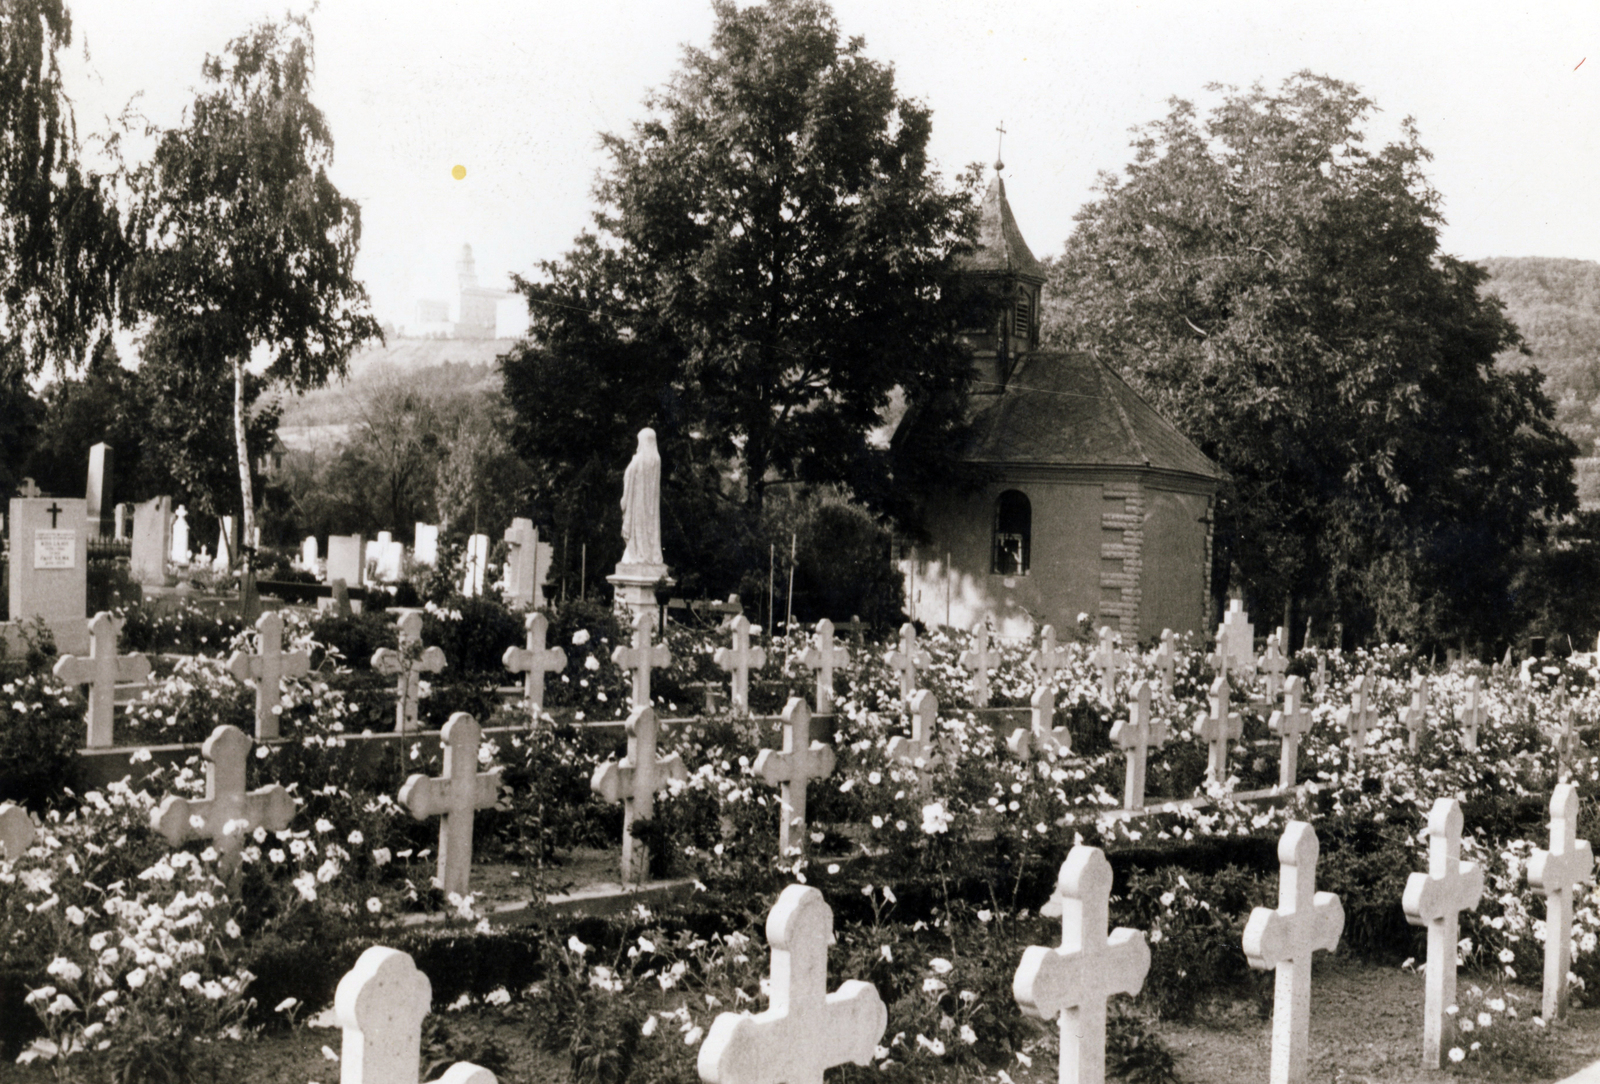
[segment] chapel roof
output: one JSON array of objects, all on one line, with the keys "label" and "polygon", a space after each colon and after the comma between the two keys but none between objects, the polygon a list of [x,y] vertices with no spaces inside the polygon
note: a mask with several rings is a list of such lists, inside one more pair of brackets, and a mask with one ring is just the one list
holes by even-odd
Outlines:
[{"label": "chapel roof", "polygon": [[1106,365],[1087,355],[1061,352],[1035,352],[1024,355],[1000,394],[972,397],[971,436],[962,458],[970,462],[989,464],[1088,467],[1120,466],[1177,472],[1215,480],[1223,476],[1218,466]]},{"label": "chapel roof", "polygon": [[983,199],[975,248],[960,259],[959,266],[964,270],[985,273],[1009,273],[1043,282],[1046,276],[1045,268],[1034,256],[1022,236],[1006,196],[1003,180],[997,171]]}]

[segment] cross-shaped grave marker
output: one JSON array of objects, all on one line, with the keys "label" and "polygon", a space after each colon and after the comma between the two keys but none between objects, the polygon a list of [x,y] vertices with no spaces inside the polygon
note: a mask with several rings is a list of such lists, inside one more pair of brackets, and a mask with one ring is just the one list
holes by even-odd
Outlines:
[{"label": "cross-shaped grave marker", "polygon": [[55,677],[68,684],[89,686],[87,713],[87,748],[109,748],[113,743],[115,689],[117,682],[142,682],[150,675],[150,663],[144,655],[135,653],[124,656],[116,655],[117,639],[125,621],[101,610],[88,624],[90,632],[90,652],[87,658],[66,655],[58,658],[52,671]]},{"label": "cross-shaped grave marker", "polygon": [[1150,968],[1150,950],[1142,931],[1121,927],[1107,935],[1113,871],[1102,850],[1081,844],[1073,847],[1059,872],[1055,898],[1061,902],[1062,943],[1059,949],[1031,945],[1025,950],[1013,982],[1013,995],[1024,1014],[1046,1020],[1059,1019],[1060,1045],[1058,1076],[1062,1084],[1103,1084],[1105,1077],[1106,1004],[1112,994],[1137,994]]},{"label": "cross-shaped grave marker", "polygon": [[445,895],[467,895],[473,858],[473,833],[476,810],[495,807],[502,781],[503,768],[497,767],[485,772],[477,772],[482,729],[470,713],[456,712],[439,734],[443,760],[440,777],[411,774],[398,792],[398,801],[419,821],[432,816],[440,816],[437,881]]},{"label": "cross-shaped grave marker", "polygon": [[811,779],[826,778],[834,773],[836,762],[835,751],[825,742],[810,740],[811,714],[803,699],[791,696],[782,714],[782,744],[780,750],[762,749],[754,763],[753,772],[770,784],[780,785],[779,858],[804,851],[807,839],[806,826],[807,785]]},{"label": "cross-shaped grave marker", "polygon": [[1555,786],[1550,805],[1551,821],[1549,850],[1535,850],[1528,864],[1528,884],[1547,898],[1547,905],[1542,1016],[1548,1022],[1563,1014],[1566,1008],[1576,884],[1594,881],[1594,857],[1590,842],[1575,838],[1580,804],[1576,786],[1569,782]]},{"label": "cross-shaped grave marker", "polygon": [[1155,665],[1161,675],[1163,692],[1170,694],[1173,690],[1175,681],[1175,670],[1177,657],[1176,650],[1177,636],[1169,629],[1164,629],[1161,635],[1161,645],[1155,655]]},{"label": "cross-shaped grave marker", "polygon": [[802,664],[816,672],[816,691],[815,696],[818,714],[832,714],[835,708],[834,691],[834,672],[836,668],[845,668],[849,666],[849,650],[835,644],[835,629],[831,620],[824,618],[818,621],[812,643],[802,656]]},{"label": "cross-shaped grave marker", "polygon": [[937,753],[937,699],[930,690],[917,690],[911,697],[908,705],[911,733],[909,738],[897,735],[890,740],[886,751],[889,762],[904,762],[915,768],[925,783],[927,771],[940,763],[942,759]]},{"label": "cross-shaped grave marker", "polygon": [[1361,677],[1352,689],[1350,703],[1338,709],[1336,717],[1338,725],[1349,733],[1351,742],[1350,760],[1353,767],[1359,767],[1363,760],[1367,741],[1367,732],[1376,722],[1376,711],[1372,704],[1373,678],[1369,672]]},{"label": "cross-shaped grave marker", "polygon": [[1069,727],[1055,727],[1056,689],[1048,684],[1042,684],[1036,688],[1030,702],[1030,725],[1028,729],[1017,728],[1007,740],[1008,751],[1019,759],[1027,761],[1036,747],[1041,756],[1053,751],[1060,755],[1071,754],[1071,733]]},{"label": "cross-shaped grave marker", "polygon": [[1059,646],[1057,633],[1053,625],[1046,624],[1041,629],[1040,646],[1028,656],[1027,663],[1036,673],[1041,683],[1056,687],[1056,674],[1067,667],[1067,652]]},{"label": "cross-shaped grave marker", "polygon": [[990,701],[989,670],[993,668],[998,660],[996,655],[991,650],[987,622],[980,621],[973,626],[970,646],[958,655],[958,664],[972,673],[973,703],[975,707],[987,707]]},{"label": "cross-shaped grave marker", "polygon": [[[1235,598],[1230,601],[1229,608],[1224,618],[1223,627],[1226,631],[1226,651],[1231,657],[1231,667],[1247,679],[1254,676],[1256,669],[1256,660],[1254,654],[1254,627],[1243,610],[1242,599]],[[1219,647],[1222,642],[1219,637]]]},{"label": "cross-shaped grave marker", "polygon": [[632,687],[631,708],[636,709],[651,705],[651,677],[653,669],[669,667],[672,662],[671,650],[664,644],[652,644],[654,624],[648,615],[642,612],[634,618],[632,646],[617,646],[612,653],[612,662],[619,667],[632,671]]},{"label": "cross-shaped grave marker", "polygon": [[278,611],[266,611],[256,621],[260,654],[234,651],[225,666],[237,679],[254,685],[256,691],[255,736],[257,741],[277,739],[280,733],[281,679],[305,676],[309,671],[309,654],[305,652],[283,652],[283,619]]},{"label": "cross-shaped grave marker", "polygon": [[380,648],[372,655],[371,668],[380,673],[398,678],[396,689],[396,732],[401,734],[417,729],[421,674],[441,672],[446,666],[446,658],[439,646],[421,646],[422,620],[420,613],[412,611],[401,615],[397,623],[398,648]]},{"label": "cross-shaped grave marker", "polygon": [[732,647],[718,647],[713,654],[713,660],[716,665],[732,675],[731,704],[736,711],[749,711],[749,674],[751,669],[762,669],[766,664],[766,651],[759,646],[752,647],[749,642],[751,626],[747,617],[741,612],[727,623],[732,639]]},{"label": "cross-shaped grave marker", "polygon": [[898,673],[902,700],[908,702],[917,688],[918,670],[931,665],[931,657],[919,646],[914,625],[908,622],[901,626],[898,647],[889,651],[885,657],[886,664]]},{"label": "cross-shaped grave marker", "polygon": [[32,819],[24,807],[10,802],[0,802],[0,857],[14,862],[31,847],[37,835],[37,831]]},{"label": "cross-shaped grave marker", "polygon": [[1488,721],[1488,710],[1482,699],[1482,687],[1480,678],[1475,674],[1466,679],[1465,688],[1466,697],[1464,704],[1456,709],[1456,717],[1462,728],[1462,745],[1469,751],[1476,752],[1478,747],[1478,733],[1481,726]]},{"label": "cross-shaped grave marker", "polygon": [[246,792],[246,766],[253,740],[231,724],[216,727],[200,749],[205,762],[205,797],[196,801],[168,794],[151,813],[151,827],[176,847],[195,839],[208,839],[219,854],[218,869],[230,888],[237,887],[241,853],[245,837],[258,826],[272,832],[287,830],[296,810],[294,801],[282,785],[274,784]]},{"label": "cross-shaped grave marker", "polygon": [[1428,927],[1424,1021],[1423,1059],[1427,1068],[1440,1068],[1443,1051],[1453,1034],[1453,1020],[1446,1010],[1456,1004],[1456,977],[1460,911],[1476,909],[1484,889],[1483,869],[1476,863],[1460,860],[1463,816],[1459,800],[1443,797],[1436,799],[1428,818],[1429,868],[1427,873],[1414,872],[1409,876],[1403,897],[1403,909],[1410,924]]},{"label": "cross-shaped grave marker", "polygon": [[1567,781],[1573,757],[1577,750],[1578,740],[1575,725],[1576,708],[1570,704],[1568,691],[1564,685],[1558,685],[1552,690],[1551,704],[1552,724],[1544,729],[1550,739],[1557,756],[1557,781]]},{"label": "cross-shaped grave marker", "polygon": [[1273,712],[1269,720],[1269,729],[1281,738],[1279,789],[1292,789],[1297,783],[1298,756],[1300,739],[1311,730],[1312,712],[1304,706],[1305,690],[1304,679],[1292,675],[1285,681],[1283,708]]},{"label": "cross-shaped grave marker", "polygon": [[529,705],[530,725],[537,725],[544,706],[546,673],[559,673],[567,667],[567,658],[563,649],[546,647],[548,632],[548,620],[544,614],[536,612],[525,617],[525,647],[508,646],[502,656],[502,664],[510,673],[524,673],[524,698]]},{"label": "cross-shaped grave marker", "polygon": [[657,757],[658,723],[653,710],[647,704],[634,707],[626,723],[627,751],[623,760],[609,760],[597,766],[591,778],[591,789],[608,802],[623,801],[622,852],[622,879],[624,884],[641,884],[648,880],[649,860],[646,845],[635,840],[632,827],[635,822],[649,822],[653,817],[653,802],[656,792],[666,789],[671,780],[685,780],[689,776],[679,754]]},{"label": "cross-shaped grave marker", "polygon": [[[367,948],[352,969],[338,982],[333,1017],[343,1031],[340,1071],[340,1084],[417,1084],[420,1079],[422,1023],[431,1008],[431,982],[407,953],[381,946]],[[489,1070],[465,1062],[453,1065],[436,1084],[495,1084],[496,1078]]]},{"label": "cross-shaped grave marker", "polygon": [[27,499],[35,499],[43,495],[42,491],[36,484],[33,478],[26,477],[22,480],[22,484],[17,489],[17,496]]},{"label": "cross-shaped grave marker", "polygon": [[833,913],[820,892],[811,886],[792,884],[784,889],[768,917],[766,930],[772,956],[768,1010],[759,1014],[723,1012],[714,1022],[698,1054],[697,1072],[704,1084],[822,1084],[825,1070],[842,1063],[869,1064],[887,1025],[887,1009],[872,983],[856,980],[843,982],[835,993],[827,993],[827,948],[833,941]]},{"label": "cross-shaped grave marker", "polygon": [[1229,649],[1229,638],[1231,634],[1227,624],[1218,624],[1214,650],[1205,657],[1206,664],[1212,668],[1217,676],[1227,681],[1232,659]]},{"label": "cross-shaped grave marker", "polygon": [[1219,786],[1228,779],[1228,741],[1242,738],[1242,719],[1239,713],[1230,710],[1230,686],[1224,676],[1218,676],[1211,686],[1209,698],[1209,711],[1198,716],[1193,729],[1195,736],[1207,742],[1208,748],[1207,778]]},{"label": "cross-shaped grave marker", "polygon": [[1127,719],[1119,719],[1111,728],[1110,741],[1125,751],[1126,762],[1124,810],[1143,809],[1146,784],[1146,769],[1149,750],[1165,743],[1168,737],[1166,722],[1152,718],[1152,693],[1148,682],[1141,680],[1134,686],[1129,704],[1129,715]]},{"label": "cross-shaped grave marker", "polygon": [[1101,672],[1101,688],[1102,698],[1108,703],[1112,703],[1115,695],[1115,684],[1117,672],[1127,664],[1128,656],[1117,647],[1118,635],[1107,626],[1102,626],[1099,632],[1099,646],[1089,659]]},{"label": "cross-shaped grave marker", "polygon": [[1268,702],[1275,704],[1283,689],[1284,677],[1288,667],[1288,659],[1282,651],[1281,631],[1268,637],[1265,654],[1261,664],[1261,669],[1264,673],[1264,683]]},{"label": "cross-shaped grave marker", "polygon": [[1410,704],[1399,713],[1400,722],[1406,727],[1408,734],[1408,749],[1412,752],[1418,751],[1421,735],[1426,729],[1426,722],[1429,705],[1429,686],[1426,678],[1421,673],[1413,676],[1411,683],[1412,696]]},{"label": "cross-shaped grave marker", "polygon": [[1241,940],[1250,968],[1276,970],[1270,1077],[1272,1084],[1300,1084],[1307,1079],[1312,961],[1314,950],[1335,950],[1345,922],[1341,902],[1334,894],[1314,890],[1319,844],[1311,824],[1291,820],[1277,848],[1280,864],[1279,906],[1276,910],[1260,907],[1253,909]]}]

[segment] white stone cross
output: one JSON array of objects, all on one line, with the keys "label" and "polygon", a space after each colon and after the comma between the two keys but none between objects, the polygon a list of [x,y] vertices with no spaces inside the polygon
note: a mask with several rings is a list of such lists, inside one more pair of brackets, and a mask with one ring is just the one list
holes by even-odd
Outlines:
[{"label": "white stone cross", "polygon": [[[351,971],[342,978],[335,993],[334,1020],[343,1030],[339,1084],[417,1084],[420,1079],[422,1023],[431,1008],[431,982],[406,952],[376,945],[366,949]],[[471,1063],[455,1063],[436,1084],[496,1084],[495,1074]]]},{"label": "white stone cross", "polygon": [[272,832],[287,830],[296,810],[294,801],[282,785],[272,784],[247,793],[245,789],[247,761],[253,740],[231,724],[216,727],[200,749],[205,762],[205,798],[195,801],[168,794],[151,813],[151,827],[176,847],[194,839],[208,839],[219,854],[218,869],[230,887],[236,887],[245,837],[258,826]]},{"label": "white stone cross", "polygon": [[1030,727],[1026,730],[1018,728],[1007,741],[1010,753],[1026,761],[1035,745],[1042,756],[1051,750],[1060,755],[1071,754],[1071,733],[1069,727],[1055,727],[1055,702],[1056,690],[1050,684],[1043,684],[1036,689],[1030,702]]},{"label": "white stone cross", "polygon": [[502,664],[508,672],[524,674],[524,698],[529,705],[530,723],[536,726],[544,706],[545,688],[545,674],[562,672],[567,666],[566,654],[561,648],[547,648],[548,620],[544,614],[536,612],[525,617],[525,647],[508,646],[502,656]]},{"label": "white stone cross", "polygon": [[824,742],[810,740],[810,712],[802,698],[791,697],[782,714],[782,746],[780,750],[762,749],[753,766],[754,774],[771,784],[780,786],[779,850],[781,859],[805,850],[807,835],[807,785],[811,779],[825,778],[833,774],[836,763],[835,750]]},{"label": "white stone cross", "polygon": [[1288,660],[1282,649],[1281,633],[1275,633],[1268,637],[1265,654],[1261,664],[1268,701],[1272,703],[1276,702],[1283,689],[1284,677],[1288,667]]},{"label": "white stone cross", "polygon": [[277,739],[280,733],[281,679],[305,676],[309,671],[309,654],[305,652],[283,652],[283,621],[280,612],[268,611],[261,614],[256,623],[260,654],[234,651],[225,666],[237,679],[254,685],[256,690],[255,735],[257,741]]},{"label": "white stone cross", "polygon": [[872,983],[856,980],[845,981],[833,994],[827,993],[827,949],[833,941],[833,914],[820,891],[810,886],[791,884],[784,889],[768,918],[766,930],[772,956],[768,1010],[758,1014],[723,1012],[714,1022],[698,1054],[697,1072],[704,1084],[822,1084],[825,1070],[844,1063],[869,1064],[887,1025],[887,1009]]},{"label": "white stone cross", "polygon": [[925,782],[927,770],[941,763],[942,758],[937,755],[937,699],[930,690],[917,690],[910,699],[908,710],[910,717],[911,734],[909,738],[897,735],[890,740],[886,752],[890,763],[902,761],[914,767]]},{"label": "white stone cross", "polygon": [[1228,779],[1228,741],[1242,738],[1242,719],[1239,713],[1230,711],[1230,688],[1225,676],[1218,676],[1211,686],[1209,698],[1209,711],[1198,716],[1195,723],[1193,733],[1208,744],[1208,761],[1207,776],[1213,783],[1222,784]]},{"label": "white stone cross", "polygon": [[1312,712],[1304,706],[1305,692],[1305,681],[1298,676],[1291,676],[1285,681],[1283,708],[1273,712],[1269,720],[1269,729],[1281,738],[1279,789],[1292,789],[1297,783],[1298,756],[1300,739],[1311,730]]},{"label": "white stone cross", "polygon": [[1253,677],[1256,671],[1256,661],[1254,655],[1254,627],[1244,612],[1241,599],[1236,598],[1231,601],[1223,623],[1223,629],[1226,633],[1225,639],[1219,636],[1219,647],[1231,657],[1231,666],[1245,678]]},{"label": "white stone cross", "polygon": [[816,673],[816,710],[818,714],[832,714],[835,708],[834,691],[834,672],[836,668],[845,668],[849,666],[849,650],[835,644],[835,629],[831,620],[824,618],[817,622],[812,645],[804,652],[801,662]]},{"label": "white stone cross", "polygon": [[1175,680],[1175,670],[1177,657],[1176,650],[1177,636],[1169,629],[1164,629],[1161,635],[1161,645],[1155,656],[1155,664],[1161,675],[1163,691],[1169,694],[1173,691]]},{"label": "white stone cross", "polygon": [[1091,656],[1089,661],[1101,670],[1101,687],[1102,699],[1108,704],[1114,702],[1116,673],[1127,663],[1127,655],[1117,648],[1117,635],[1107,626],[1102,626],[1099,632],[1099,646]]},{"label": "white stone cross", "polygon": [[0,857],[14,862],[32,846],[37,834],[36,827],[26,809],[11,802],[0,802]]},{"label": "white stone cross", "polygon": [[1421,673],[1413,676],[1411,683],[1412,697],[1409,705],[1399,713],[1400,722],[1405,726],[1408,732],[1408,749],[1412,752],[1418,751],[1421,734],[1426,730],[1426,722],[1429,705],[1429,686],[1426,678]]},{"label": "white stone cross", "polygon": [[596,766],[590,788],[608,802],[622,801],[623,807],[622,852],[622,878],[624,884],[641,884],[648,880],[649,858],[646,846],[636,841],[632,829],[634,822],[649,822],[653,817],[653,802],[656,792],[666,789],[671,780],[686,780],[689,775],[678,753],[663,758],[657,755],[658,724],[653,709],[646,705],[634,707],[626,723],[627,751],[622,761],[610,760]]},{"label": "white stone cross", "polygon": [[1067,667],[1067,652],[1059,647],[1057,633],[1053,625],[1046,624],[1041,628],[1040,647],[1031,653],[1026,662],[1035,672],[1041,682],[1054,688],[1056,684],[1056,674]]},{"label": "white stone cross", "polygon": [[1165,743],[1168,737],[1166,722],[1153,718],[1151,705],[1152,694],[1149,682],[1141,680],[1135,684],[1128,707],[1129,715],[1127,719],[1119,719],[1111,728],[1110,741],[1125,751],[1126,761],[1124,810],[1143,809],[1146,784],[1146,769],[1149,750]]},{"label": "white stone cross", "polygon": [[1344,914],[1338,896],[1314,890],[1319,843],[1311,824],[1291,820],[1277,848],[1281,865],[1278,909],[1254,908],[1241,939],[1250,968],[1276,970],[1273,1030],[1270,1063],[1270,1084],[1301,1084],[1307,1079],[1312,961],[1314,950],[1335,950],[1344,927]]},{"label": "white stone cross", "polygon": [[89,685],[87,712],[87,748],[109,748],[113,743],[115,687],[118,682],[142,682],[150,675],[150,663],[143,654],[116,655],[117,639],[125,621],[101,610],[88,623],[90,634],[90,653],[86,659],[66,654],[57,659],[53,669],[54,676],[69,685]]},{"label": "white stone cross", "polygon": [[436,880],[448,899],[449,894],[467,895],[473,858],[473,833],[476,810],[494,808],[498,799],[504,769],[500,767],[478,773],[481,727],[470,714],[457,711],[439,734],[443,760],[440,777],[411,774],[399,790],[398,801],[419,821],[432,816],[440,817]]},{"label": "white stone cross", "polygon": [[1373,676],[1369,673],[1362,676],[1351,691],[1349,704],[1338,709],[1336,719],[1339,726],[1348,731],[1351,741],[1350,759],[1352,766],[1359,766],[1364,758],[1368,731],[1375,723],[1376,711],[1372,704]]},{"label": "white stone cross", "polygon": [[987,622],[981,621],[973,626],[970,646],[958,655],[958,664],[972,673],[973,707],[988,707],[990,700],[989,670],[993,668],[999,659],[991,649]]},{"label": "white stone cross", "polygon": [[747,617],[740,612],[727,625],[731,633],[732,647],[718,647],[713,654],[713,660],[716,665],[732,675],[731,704],[735,711],[749,711],[749,673],[751,669],[759,670],[766,665],[767,658],[765,650],[759,646],[752,647],[749,642],[751,626]]},{"label": "white stone cross", "polygon": [[1594,857],[1590,842],[1576,839],[1579,801],[1576,785],[1562,782],[1555,787],[1550,804],[1551,821],[1549,850],[1535,850],[1528,864],[1528,884],[1547,898],[1547,905],[1542,1016],[1548,1022],[1563,1014],[1566,1006],[1568,973],[1570,965],[1575,888],[1578,883],[1592,883],[1594,879]]},{"label": "white stone cross", "polygon": [[1429,868],[1427,873],[1414,872],[1409,876],[1403,896],[1403,909],[1410,924],[1428,928],[1424,1017],[1423,1060],[1427,1068],[1441,1068],[1443,1050],[1453,1036],[1453,1019],[1446,1009],[1455,1005],[1460,911],[1476,909],[1484,890],[1484,875],[1480,864],[1460,860],[1463,817],[1459,800],[1443,797],[1436,799],[1428,818]]},{"label": "white stone cross", "polygon": [[1121,927],[1107,935],[1113,871],[1102,850],[1081,844],[1073,847],[1059,872],[1056,899],[1061,901],[1062,943],[1059,950],[1037,945],[1026,948],[1013,982],[1013,995],[1024,1014],[1046,1020],[1059,1019],[1060,1043],[1058,1077],[1062,1084],[1103,1084],[1105,1077],[1106,1004],[1113,994],[1137,994],[1150,968],[1150,950],[1142,931]]},{"label": "white stone cross", "polygon": [[886,664],[898,673],[902,700],[908,702],[917,688],[918,670],[931,665],[931,657],[919,647],[914,625],[908,622],[901,627],[898,647],[888,652],[885,657]]},{"label": "white stone cross", "polygon": [[437,673],[445,668],[446,659],[441,649],[436,646],[423,647],[421,643],[422,619],[419,613],[413,611],[402,614],[398,621],[398,649],[383,647],[374,652],[370,668],[380,673],[398,678],[396,690],[396,733],[406,733],[417,728],[421,673]]},{"label": "white stone cross", "polygon": [[1480,678],[1476,675],[1472,675],[1465,682],[1466,699],[1464,704],[1456,709],[1456,717],[1462,728],[1462,745],[1469,751],[1478,751],[1478,733],[1481,726],[1488,721],[1488,710],[1482,699],[1482,687]]},{"label": "white stone cross", "polygon": [[1546,729],[1557,756],[1557,781],[1567,781],[1573,756],[1577,750],[1578,739],[1574,726],[1576,710],[1569,702],[1568,692],[1564,685],[1558,685],[1552,690],[1551,705],[1552,725]]},{"label": "white stone cross", "polygon": [[642,612],[634,618],[632,647],[618,645],[612,652],[612,662],[619,667],[632,671],[632,690],[631,707],[636,710],[651,705],[651,677],[653,669],[669,667],[673,662],[669,648],[664,644],[652,644],[654,624],[649,615]]}]

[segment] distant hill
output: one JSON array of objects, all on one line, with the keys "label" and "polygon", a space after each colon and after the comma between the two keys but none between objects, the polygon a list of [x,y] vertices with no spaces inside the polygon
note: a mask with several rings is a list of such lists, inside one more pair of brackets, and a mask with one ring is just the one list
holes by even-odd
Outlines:
[{"label": "distant hill", "polygon": [[[1596,455],[1595,439],[1600,435],[1600,419],[1594,411],[1600,396],[1600,262],[1532,257],[1526,258],[1494,258],[1481,261],[1491,275],[1485,290],[1499,297],[1526,340],[1535,365],[1547,375],[1546,389],[1558,405],[1557,424],[1578,443],[1586,457]],[[1519,360],[1514,354],[1506,360],[1514,363]]]}]

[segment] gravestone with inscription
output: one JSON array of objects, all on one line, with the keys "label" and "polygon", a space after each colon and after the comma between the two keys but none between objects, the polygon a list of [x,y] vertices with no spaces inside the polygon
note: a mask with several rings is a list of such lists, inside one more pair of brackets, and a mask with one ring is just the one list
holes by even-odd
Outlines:
[{"label": "gravestone with inscription", "polygon": [[86,501],[82,499],[15,498],[10,501],[10,555],[9,610],[12,627],[39,618],[53,633],[59,653],[85,654],[88,650]]}]

